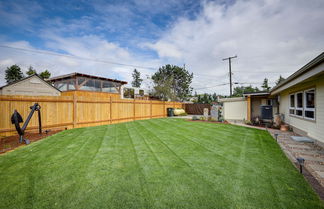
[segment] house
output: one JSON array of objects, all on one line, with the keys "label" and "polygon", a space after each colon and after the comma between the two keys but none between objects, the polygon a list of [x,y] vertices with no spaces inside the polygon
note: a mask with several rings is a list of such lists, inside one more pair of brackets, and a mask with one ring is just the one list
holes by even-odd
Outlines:
[{"label": "house", "polygon": [[91,75],[80,73],[75,72],[73,73],[59,76],[48,79],[48,81],[52,83],[54,87],[62,91],[62,95],[67,95],[76,94],[80,96],[90,95],[100,97],[109,97],[120,98],[121,90],[122,85],[127,84],[127,82],[108,78]]},{"label": "house", "polygon": [[18,95],[37,96],[59,96],[61,95],[61,91],[50,84],[44,80],[36,74],[34,74],[34,75],[26,77],[18,81],[10,83],[4,86],[0,87],[0,95]]},{"label": "house", "polygon": [[262,106],[271,106],[271,114],[273,118],[275,114],[278,114],[278,103],[275,97],[270,96],[270,92],[263,91],[259,91],[259,92],[244,93],[243,95],[246,99],[247,103],[247,114],[246,119],[249,121],[254,120],[257,118],[262,119],[263,116],[262,116],[261,112]]},{"label": "house", "polygon": [[124,99],[137,99],[148,100],[149,98],[149,94],[148,90],[144,89],[145,88],[132,87],[126,86],[122,86],[121,94],[121,98]]},{"label": "house", "polygon": [[270,95],[277,97],[279,105],[279,113],[282,114],[284,122],[290,125],[296,133],[313,138],[317,144],[324,147],[324,52],[323,52],[289,77],[271,90]]},{"label": "house", "polygon": [[268,92],[261,92],[245,93],[243,97],[231,98],[224,98],[219,100],[224,105],[224,119],[229,121],[233,120],[238,121],[251,120],[261,116],[261,110],[262,106],[270,106],[272,111],[272,115],[278,114],[281,115],[283,122],[289,125],[295,133],[312,138],[319,145],[324,147],[324,53],[322,53],[286,79]]}]

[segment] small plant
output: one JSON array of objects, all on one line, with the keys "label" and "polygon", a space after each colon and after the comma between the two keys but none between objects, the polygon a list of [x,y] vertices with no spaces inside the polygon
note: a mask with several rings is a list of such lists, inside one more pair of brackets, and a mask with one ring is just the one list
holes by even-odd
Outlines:
[{"label": "small plant", "polygon": [[192,120],[198,120],[200,119],[196,116],[194,116],[193,115]]},{"label": "small plant", "polygon": [[248,125],[252,125],[252,122],[249,120],[244,120],[244,123]]},{"label": "small plant", "polygon": [[200,116],[200,120],[206,120],[206,117],[202,116],[201,118]]}]

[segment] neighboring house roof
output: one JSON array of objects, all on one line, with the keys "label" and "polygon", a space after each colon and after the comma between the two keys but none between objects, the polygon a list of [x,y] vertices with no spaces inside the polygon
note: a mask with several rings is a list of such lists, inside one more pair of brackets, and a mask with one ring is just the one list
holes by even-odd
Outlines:
[{"label": "neighboring house roof", "polygon": [[48,80],[52,82],[54,81],[63,80],[71,78],[75,78],[77,76],[91,78],[97,79],[110,81],[123,84],[128,84],[126,83],[128,82],[124,81],[113,79],[102,77],[96,76],[80,73],[75,72],[73,73],[72,73],[64,75],[53,77],[49,79]]},{"label": "neighboring house roof", "polygon": [[272,94],[280,88],[292,81],[301,76],[312,70],[317,66],[324,62],[324,52],[322,52],[322,53],[308,63],[300,69],[288,77],[288,78],[281,82],[270,90],[271,94]]},{"label": "neighboring house roof", "polygon": [[38,78],[47,85],[56,90],[60,92],[61,92],[61,91],[52,85],[47,82],[37,74],[32,75],[27,77],[25,77],[19,80],[12,82],[0,87],[0,89],[2,89],[9,86],[14,85],[28,79],[32,77],[36,77]]}]

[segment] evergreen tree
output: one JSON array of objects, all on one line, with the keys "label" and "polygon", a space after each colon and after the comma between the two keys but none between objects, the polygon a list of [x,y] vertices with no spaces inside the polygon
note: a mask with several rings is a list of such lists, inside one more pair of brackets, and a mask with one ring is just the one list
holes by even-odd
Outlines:
[{"label": "evergreen tree", "polygon": [[7,83],[9,83],[20,80],[21,79],[24,77],[23,72],[22,72],[20,67],[17,65],[13,65],[9,67],[8,66],[5,72],[5,79]]},{"label": "evergreen tree", "polygon": [[137,71],[137,69],[134,69],[132,76],[133,77],[132,86],[134,87],[138,87],[138,88],[140,87],[143,80],[143,79],[140,78],[140,73],[141,72]]},{"label": "evergreen tree", "polygon": [[284,78],[280,75],[277,81],[276,80],[276,85],[277,85],[285,80],[285,78]]},{"label": "evergreen tree", "polygon": [[268,80],[269,79],[265,78],[261,87],[263,88],[263,91],[269,91],[271,87],[268,85]]},{"label": "evergreen tree", "polygon": [[25,73],[29,76],[36,74],[36,70],[31,66],[29,66],[28,71]]},{"label": "evergreen tree", "polygon": [[48,70],[46,70],[42,72],[38,75],[42,78],[45,79],[46,79],[50,78],[51,74]]}]

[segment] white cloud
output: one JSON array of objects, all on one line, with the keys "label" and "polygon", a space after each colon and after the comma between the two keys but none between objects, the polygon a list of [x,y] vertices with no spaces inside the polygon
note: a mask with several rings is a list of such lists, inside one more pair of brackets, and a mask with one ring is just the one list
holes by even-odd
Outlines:
[{"label": "white cloud", "polygon": [[[157,60],[148,60],[144,57],[132,54],[128,50],[121,47],[116,44],[107,41],[97,36],[70,37],[68,38],[55,35],[47,35],[46,37],[45,46],[52,50],[48,51],[42,51],[46,53],[44,54],[29,52],[25,52],[13,49],[8,49],[0,52],[0,70],[2,76],[0,81],[0,85],[4,85],[4,72],[7,67],[13,64],[18,64],[25,72],[31,64],[38,72],[47,69],[51,72],[53,76],[61,75],[73,72],[78,72],[90,74],[128,81],[129,83],[131,80],[131,74],[134,68],[130,66],[121,66],[108,63],[109,61],[129,64],[139,66],[159,66],[162,64]],[[0,41],[5,45],[6,45],[18,48],[27,48],[33,50],[37,50],[26,41],[14,42],[8,42]],[[79,57],[90,58],[84,60],[71,58],[63,56],[55,56],[47,54],[46,52],[58,51],[65,54]],[[145,68],[138,68],[144,77],[147,74],[152,74],[152,70]],[[108,61],[104,63],[100,61]]]},{"label": "white cloud", "polygon": [[[186,63],[187,68],[196,74],[194,87],[215,86],[220,83],[228,82],[228,63],[221,59],[238,54],[238,58],[233,60],[234,81],[247,83],[261,82],[265,76],[273,82],[281,75],[288,76],[323,51],[324,41],[323,37],[324,33],[324,1],[318,0],[305,1],[299,0],[280,1],[276,0],[250,0],[248,1],[237,1],[231,5],[220,5],[215,2],[208,2],[204,3],[202,12],[194,20],[182,18],[175,22],[172,28],[164,33],[160,40],[145,45],[157,52],[161,59],[179,64]],[[228,85],[202,90],[220,93],[228,93]],[[206,74],[211,76],[204,76],[199,74]]]}]

